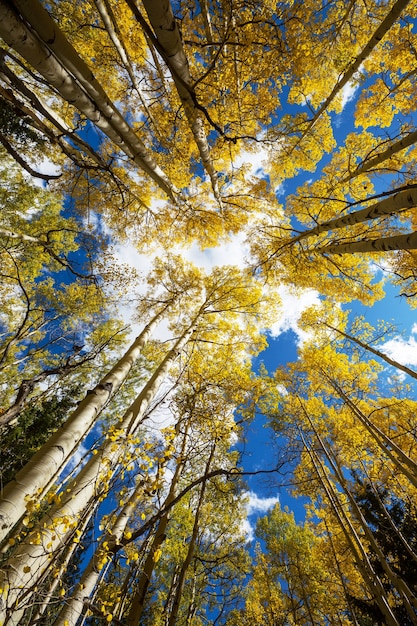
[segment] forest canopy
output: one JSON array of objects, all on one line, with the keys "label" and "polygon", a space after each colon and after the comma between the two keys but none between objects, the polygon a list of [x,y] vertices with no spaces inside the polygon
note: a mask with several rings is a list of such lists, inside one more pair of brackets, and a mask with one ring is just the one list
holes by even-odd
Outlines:
[{"label": "forest canopy", "polygon": [[[417,114],[417,1],[351,1],[153,0],[0,0],[0,382],[1,388],[0,425],[0,625],[7,625],[242,626],[400,626],[417,625],[417,402],[413,386],[417,373],[404,356],[401,363],[383,347],[398,331],[390,320],[371,323],[371,309],[394,291],[412,310],[417,304]],[[252,474],[264,475],[275,492],[286,489],[305,506],[303,520],[275,499],[250,536],[248,518],[254,496],[247,484]],[[296,359],[268,370],[259,364],[275,324],[286,314],[299,332]],[[247,470],[244,444],[260,415],[271,435],[260,468]],[[314,305],[294,309],[307,293],[314,294]]]}]

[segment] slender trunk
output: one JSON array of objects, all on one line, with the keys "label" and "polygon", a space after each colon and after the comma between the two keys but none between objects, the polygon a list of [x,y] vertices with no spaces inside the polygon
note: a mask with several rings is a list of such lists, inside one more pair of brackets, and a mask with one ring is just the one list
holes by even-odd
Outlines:
[{"label": "slender trunk", "polygon": [[385,454],[390,458],[397,470],[406,476],[413,486],[417,488],[417,464],[378,427],[354,404],[337,383],[325,374],[325,377],[336,392],[344,401],[365,428],[370,435]]},{"label": "slender trunk", "polygon": [[85,598],[89,599],[93,596],[94,590],[103,572],[103,566],[111,556],[112,548],[120,542],[126,529],[126,527],[136,508],[138,503],[138,498],[143,489],[143,484],[140,481],[128,501],[122,509],[117,518],[110,531],[107,532],[101,540],[93,556],[83,572],[81,577],[71,596],[66,602],[56,619],[53,626],[76,626],[79,618],[83,614]]},{"label": "slender trunk", "polygon": [[291,245],[308,237],[330,230],[334,230],[348,226],[365,222],[382,216],[393,215],[402,211],[408,210],[417,206],[417,189],[412,188],[401,191],[370,206],[363,209],[325,222],[314,227],[307,231],[301,233],[289,241],[287,245]]},{"label": "slender trunk", "polygon": [[159,135],[159,131],[158,126],[146,102],[138,81],[129,55],[123,43],[123,39],[110,5],[107,0],[94,0],[97,9],[113,44],[115,47],[131,81],[132,85],[137,93],[141,103],[146,113],[154,128],[155,132]]},{"label": "slender trunk", "polygon": [[[218,184],[218,178],[211,157],[204,126],[203,117],[200,111],[195,107],[195,96],[193,88],[193,82],[190,74],[188,61],[183,48],[180,32],[169,0],[142,0],[149,19],[160,47],[160,51],[173,77],[175,85],[200,154],[204,168],[209,176],[215,198],[221,207],[221,199]],[[127,0],[129,5],[136,17],[138,12],[135,0]]]},{"label": "slender trunk", "polygon": [[353,556],[358,569],[372,597],[386,620],[386,626],[401,626],[393,613],[391,608],[388,603],[386,598],[385,590],[370,561],[366,551],[358,534],[344,508],[339,501],[337,494],[327,476],[326,469],[323,468],[322,463],[318,456],[307,442],[301,431],[299,432],[303,443],[315,470],[319,482],[324,490],[327,499]]},{"label": "slender trunk", "polygon": [[417,249],[417,231],[412,233],[400,234],[388,237],[371,240],[365,240],[344,244],[330,245],[315,249],[314,252],[324,254],[345,254],[373,252],[384,252],[398,250],[412,250]]},{"label": "slender trunk", "polygon": [[171,366],[189,339],[194,329],[193,322],[182,334],[165,357],[141,392],[126,412],[117,428],[121,442],[106,441],[96,455],[92,455],[86,464],[75,478],[67,484],[62,496],[58,495],[58,502],[46,514],[35,529],[12,554],[0,576],[0,588],[4,589],[6,594],[3,615],[0,608],[0,620],[16,607],[23,595],[29,601],[31,593],[27,593],[28,586],[35,586],[37,581],[51,564],[51,558],[57,549],[65,544],[70,533],[77,525],[79,517],[89,502],[103,499],[107,495],[110,483],[119,464],[125,449],[124,440],[129,435],[134,434],[146,416],[146,411]]},{"label": "slender trunk", "polygon": [[[80,138],[70,126],[54,111],[33,92],[28,87],[2,60],[0,63],[2,79],[12,87],[14,93],[19,93],[33,108],[36,111],[52,124],[52,125],[58,132],[70,137],[72,141],[94,161],[100,168],[107,169],[106,165],[99,154],[86,142]],[[70,144],[65,143],[66,150],[71,152],[74,158],[74,150]],[[60,134],[55,140],[60,144]],[[47,133],[52,132],[47,128]]]},{"label": "slender trunk", "polygon": [[357,503],[348,486],[345,478],[337,460],[334,454],[329,450],[307,414],[308,421],[328,461],[336,478],[346,495],[350,504],[351,509],[373,551],[377,557],[382,568],[388,579],[401,597],[408,614],[413,624],[417,624],[417,615],[413,606],[417,608],[417,600],[405,582],[394,573],[375,539],[373,533],[369,528]]},{"label": "slender trunk", "polygon": [[138,359],[152,332],[169,306],[168,303],[146,326],[124,355],[106,376],[91,390],[65,423],[40,449],[24,467],[17,474],[14,480],[7,484],[3,490],[0,501],[0,542],[4,539],[13,527],[26,512],[27,500],[40,499],[50,485],[61,472],[65,464],[80,442],[90,430],[101,411],[110,399],[118,390],[129,374],[133,365]]},{"label": "slender trunk", "polygon": [[[200,528],[200,518],[205,496],[207,482],[203,481],[200,492],[197,508],[195,513],[192,534],[188,543],[188,548],[186,556],[180,570],[178,580],[176,586],[175,593],[168,621],[168,626],[175,626],[177,619],[187,571],[190,565],[194,555],[197,540],[198,532]],[[209,473],[211,464],[215,453],[216,445],[214,444],[211,449],[209,457],[206,463],[204,474],[205,476]],[[139,623],[132,622],[132,625],[128,621],[128,626],[139,626]]]},{"label": "slender trunk", "polygon": [[315,123],[335,98],[354,76],[362,64],[369,56],[388,31],[398,19],[411,0],[397,0],[392,7],[384,19],[375,31],[365,46],[338,81],[329,95],[309,122],[311,128]]},{"label": "slender trunk", "polygon": [[175,564],[173,574],[172,572],[171,579],[169,589],[167,593],[167,597],[164,606],[164,620],[163,622],[164,626],[168,626],[168,622],[171,608],[173,601],[178,578],[180,570],[180,566],[177,564]]},{"label": "slender trunk", "polygon": [[351,180],[364,173],[372,171],[387,160],[392,156],[413,145],[417,142],[417,131],[413,131],[400,139],[394,142],[387,148],[375,156],[367,158],[351,173],[338,183],[342,184]]},{"label": "slender trunk", "polygon": [[186,622],[186,626],[190,626],[192,625],[196,610],[196,574],[194,573],[192,585],[191,595],[191,599],[189,605],[187,613]]},{"label": "slender trunk", "polygon": [[368,476],[369,483],[371,487],[373,493],[386,519],[394,534],[402,545],[404,549],[407,553],[410,558],[417,563],[417,554],[415,553],[405,537],[404,536],[395,523],[392,517],[380,496],[378,491],[372,483],[370,478]]},{"label": "slender trunk", "polygon": [[[333,88],[331,92],[310,120],[306,122],[307,126],[291,150],[290,155],[308,134],[322,115],[328,108],[335,98],[349,82],[354,76],[362,64],[369,56],[384,36],[397,20],[411,0],[397,0],[394,4],[389,12],[373,34],[366,45],[350,65],[341,76]],[[342,180],[341,183],[345,182],[351,178],[350,176]]]},{"label": "slender trunk", "polygon": [[390,365],[402,371],[412,377],[417,379],[417,372],[416,372],[392,359],[385,354],[369,345],[363,342],[357,338],[323,321],[323,323],[326,327],[336,332],[350,341],[358,345],[362,348],[380,358]]},{"label": "slender trunk", "polygon": [[[166,538],[166,530],[168,525],[169,519],[170,508],[168,508],[159,521],[153,536],[152,542],[140,576],[137,583],[135,592],[132,598],[131,607],[128,619],[128,624],[140,624],[146,596],[154,569],[156,563],[154,557],[156,551],[159,550]],[[179,481],[184,465],[184,456],[189,426],[189,422],[186,422],[182,446],[179,457],[180,461],[177,463],[167,496],[164,503],[164,508],[169,507],[174,500]]]},{"label": "slender trunk", "polygon": [[[52,582],[45,597],[32,617],[31,624],[40,624],[41,619],[48,607],[48,604],[52,601],[55,591],[67,569],[69,563],[75,551],[79,547],[78,543],[73,542],[68,549],[67,553],[64,560],[59,566],[58,572],[54,577]],[[81,533],[82,537],[91,519],[88,515],[83,523],[78,529]]]},{"label": "slender trunk", "polygon": [[343,574],[337,553],[335,549],[333,538],[327,523],[324,519],[324,524],[326,531],[327,539],[330,544],[334,562],[336,566],[337,571],[344,593],[346,602],[349,608],[350,616],[353,621],[354,626],[360,626],[360,625],[356,617],[356,613],[349,596],[350,595],[346,585],[345,577]]},{"label": "slender trunk", "polygon": [[173,200],[178,196],[178,191],[159,167],[152,156],[127,123],[96,80],[88,67],[82,60],[43,7],[35,0],[19,0],[19,9],[40,37],[40,41],[4,0],[0,1],[0,36],[44,77],[49,84],[68,102],[75,107],[92,122],[139,166]]},{"label": "slender trunk", "polygon": [[208,43],[213,43],[214,40],[212,31],[211,22],[210,12],[207,0],[200,0],[199,2],[201,13],[203,19],[204,29],[206,37]]}]

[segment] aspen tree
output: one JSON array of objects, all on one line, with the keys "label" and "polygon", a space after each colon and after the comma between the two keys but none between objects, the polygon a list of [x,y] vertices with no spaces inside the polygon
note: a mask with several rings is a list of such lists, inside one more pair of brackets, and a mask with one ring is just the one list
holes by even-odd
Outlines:
[{"label": "aspen tree", "polygon": [[[116,520],[104,536],[89,563],[83,573],[79,583],[61,611],[55,623],[58,626],[66,623],[70,626],[75,625],[84,608],[85,598],[91,597],[103,571],[103,560],[110,557],[114,548],[120,543],[128,525],[135,521],[132,518],[144,488],[143,481],[138,481],[137,486],[117,516]],[[163,506],[168,509],[161,517],[150,539],[150,545],[148,555],[143,565],[143,572],[139,578],[137,594],[144,597],[149,584],[154,563],[154,554],[159,548],[165,537],[165,532],[168,521],[168,515],[169,507],[173,500],[184,462],[187,439],[188,421],[184,424],[185,430],[182,447],[179,454],[179,459],[176,464],[174,474],[169,487],[169,491]],[[181,421],[174,428],[178,432]],[[139,590],[144,586],[144,591]]]},{"label": "aspen tree", "polygon": [[133,365],[138,359],[153,330],[161,319],[169,305],[160,310],[138,336],[123,356],[107,375],[88,394],[68,420],[34,456],[9,484],[2,491],[0,503],[1,537],[5,538],[13,527],[25,513],[27,509],[27,502],[41,498],[63,469],[67,461],[81,440],[89,431],[103,408],[120,387],[123,382],[127,377]]},{"label": "aspen tree", "polygon": [[[167,626],[173,626],[177,621],[181,598],[185,582],[185,576],[193,558],[196,547],[197,535],[200,525],[200,518],[206,490],[206,481],[203,481],[201,487],[196,508],[194,515],[194,519],[192,531],[188,544],[187,553],[179,571],[177,579],[175,582],[175,591],[167,618]],[[217,444],[213,443],[212,447],[205,466],[204,475],[208,475]],[[137,626],[139,621],[129,614],[128,619],[129,626]]]},{"label": "aspen tree", "polygon": [[[367,352],[379,358],[389,365],[401,371],[412,378],[417,378],[417,372],[392,358],[372,345],[369,340],[362,338],[360,333],[363,329],[364,333],[369,334],[369,328],[361,324],[360,320],[355,320],[353,324],[354,330],[347,332],[346,327],[347,321],[345,315],[340,314],[339,316],[333,306],[328,319],[327,312],[323,308],[317,309],[316,308],[308,310],[303,314],[302,323],[305,328],[314,328],[315,330],[326,329],[347,340],[353,345],[358,346]],[[382,338],[378,337],[378,342],[380,342]],[[375,343],[376,339],[370,340]]]},{"label": "aspen tree", "polygon": [[[146,412],[168,371],[195,333],[194,341],[198,341],[200,332],[202,340],[210,340],[210,333],[214,332],[217,337],[224,332],[227,340],[228,327],[224,319],[216,321],[218,315],[235,320],[242,315],[255,318],[261,307],[260,288],[253,284],[252,290],[247,290],[249,277],[240,273],[235,267],[225,267],[205,277],[205,300],[185,317],[180,327],[180,333],[173,346],[164,357],[142,390],[96,454],[92,456],[74,479],[67,484],[63,493],[58,495],[57,502],[46,514],[39,524],[12,553],[3,571],[2,586],[6,609],[3,614],[12,620],[13,609],[24,595],[26,603],[30,598],[25,589],[30,580],[34,585],[49,566],[51,557],[58,546],[63,545],[87,503],[106,496],[109,482],[120,463],[127,442],[146,418]],[[204,334],[206,324],[209,333]]]},{"label": "aspen tree", "polygon": [[380,579],[376,574],[368,557],[362,541],[349,516],[346,512],[331,481],[329,480],[326,469],[312,446],[308,443],[303,435],[300,435],[310,459],[320,486],[324,488],[325,494],[337,521],[344,535],[346,542],[354,556],[356,564],[362,576],[365,583],[385,618],[388,626],[400,626],[385,596],[384,590]]},{"label": "aspen tree", "polygon": [[301,233],[283,244],[283,246],[291,245],[313,235],[317,235],[323,232],[347,227],[356,224],[386,216],[391,216],[403,211],[409,210],[417,206],[417,190],[412,187],[408,189],[399,191],[391,196],[375,203],[365,208],[319,224],[315,227]]},{"label": "aspen tree", "polygon": [[411,233],[394,235],[390,237],[384,237],[377,239],[373,239],[353,242],[346,244],[328,245],[314,249],[316,253],[327,254],[346,254],[376,252],[386,252],[398,250],[412,250],[417,249],[417,231]]},{"label": "aspen tree", "polygon": [[[171,5],[169,0],[161,0],[153,1],[145,0],[144,5],[149,19],[154,31],[157,41],[161,46],[160,51],[172,74],[179,96],[184,107],[184,111],[188,120],[204,166],[210,178],[215,197],[221,208],[221,199],[219,191],[217,174],[214,168],[205,132],[202,115],[195,106],[196,98],[192,83],[188,62],[183,47],[178,27],[174,17]],[[136,3],[132,0],[129,4],[135,14]]]},{"label": "aspen tree", "polygon": [[89,502],[105,497],[108,489],[108,484],[120,462],[121,456],[125,451],[124,441],[133,435],[146,417],[146,411],[168,370],[186,344],[194,330],[198,316],[183,332],[156,370],[126,413],[115,431],[97,452],[93,455],[75,478],[67,485],[64,494],[57,497],[57,502],[35,528],[15,550],[1,572],[0,584],[2,591],[4,608],[0,614],[5,624],[15,624],[13,614],[16,606],[23,602],[30,601],[25,587],[30,583],[34,585],[52,563],[50,559],[58,547],[64,545],[68,537],[76,526],[80,515]]},{"label": "aspen tree", "polygon": [[[177,191],[156,163],[153,157],[133,132],[99,84],[94,80],[94,76],[40,4],[27,5],[23,1],[20,7],[30,22],[34,21],[33,27],[40,37],[40,42],[21,19],[5,4],[0,6],[3,28],[0,28],[0,34],[6,42],[18,52],[44,76],[48,83],[55,87],[62,97],[76,107],[136,163],[173,199],[178,195]],[[47,50],[51,46],[57,57],[51,55]]]},{"label": "aspen tree", "polygon": [[353,514],[358,521],[363,531],[365,537],[376,554],[383,569],[402,598],[409,617],[414,624],[417,623],[417,599],[412,593],[407,584],[399,577],[395,574],[390,566],[387,562],[381,550],[375,540],[371,530],[368,527],[362,513],[350,491],[347,485],[347,481],[344,477],[336,458],[327,447],[310,420],[309,422],[325,456],[328,461],[337,480],[346,494]]}]

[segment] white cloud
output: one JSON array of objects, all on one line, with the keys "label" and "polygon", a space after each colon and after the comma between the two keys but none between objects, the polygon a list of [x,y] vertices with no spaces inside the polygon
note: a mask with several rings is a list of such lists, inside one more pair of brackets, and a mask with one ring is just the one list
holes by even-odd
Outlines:
[{"label": "white cloud", "polygon": [[386,354],[391,358],[404,365],[413,366],[417,366],[417,342],[414,334],[417,334],[417,324],[414,324],[412,328],[410,337],[407,340],[400,336],[397,336],[381,345],[377,348],[382,352]]},{"label": "white cloud", "polygon": [[347,83],[342,90],[341,105],[343,109],[348,102],[354,100],[357,91],[359,87],[359,84],[357,80],[357,75],[355,75],[354,80]]},{"label": "white cloud", "polygon": [[269,151],[267,146],[258,146],[258,150],[254,152],[243,150],[240,152],[238,156],[233,159],[233,168],[239,168],[244,165],[249,167],[249,174],[260,178],[264,177],[264,171],[265,165],[268,161],[269,157]]},{"label": "white cloud", "polygon": [[247,542],[251,542],[255,539],[254,526],[247,517],[255,515],[258,516],[265,513],[274,506],[279,503],[279,496],[274,497],[264,498],[259,496],[254,492],[251,491],[246,494],[247,501],[246,506],[247,516],[240,525],[240,529],[242,533],[246,538]]},{"label": "white cloud", "polygon": [[231,265],[235,265],[241,267],[245,266],[245,258],[249,253],[249,249],[245,243],[246,236],[243,232],[238,235],[231,236],[230,240],[217,247],[202,250],[195,242],[189,249],[179,250],[187,260],[209,272],[216,266]]},{"label": "white cloud", "polygon": [[314,305],[320,305],[319,293],[315,290],[311,289],[305,290],[297,294],[292,293],[286,286],[280,286],[278,292],[282,301],[282,306],[279,319],[273,324],[269,330],[272,337],[277,337],[282,333],[291,330],[297,335],[298,343],[301,344],[312,336],[311,334],[299,328],[298,324],[300,317],[304,310]]},{"label": "white cloud", "polygon": [[254,492],[250,491],[247,495],[248,499],[247,507],[247,511],[248,515],[252,515],[262,513],[266,513],[270,509],[274,507],[279,501],[279,496],[264,498],[259,496]]},{"label": "white cloud", "polygon": [[[35,164],[31,163],[31,167],[37,172],[42,174],[55,176],[61,174],[61,167],[49,159],[44,157],[42,161],[38,162]],[[30,180],[32,181],[35,186],[42,187],[46,187],[47,183],[42,179],[35,177],[30,176]]]}]

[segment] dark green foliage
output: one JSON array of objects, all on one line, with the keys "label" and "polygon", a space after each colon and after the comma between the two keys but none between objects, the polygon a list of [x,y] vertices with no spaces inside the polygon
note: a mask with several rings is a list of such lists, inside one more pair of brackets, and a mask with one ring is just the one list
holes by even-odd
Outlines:
[{"label": "dark green foliage", "polygon": [[2,486],[8,483],[32,456],[64,422],[70,410],[74,408],[77,402],[78,389],[70,389],[64,397],[54,396],[41,402],[37,402],[23,410],[17,423],[6,426],[1,432],[0,443],[0,478]]},{"label": "dark green foliage", "polygon": [[[355,476],[355,486],[353,490],[364,517],[385,557],[386,561],[396,576],[402,579],[413,593],[417,595],[417,508],[415,503],[403,500],[390,493],[387,489],[367,483]],[[377,555],[370,548],[368,555],[374,569],[381,581],[386,591],[386,596],[392,599],[390,603],[398,622],[403,626],[412,626],[413,623],[400,597],[388,578]],[[350,597],[356,616],[362,626],[385,624],[385,621],[374,601]]]},{"label": "dark green foliage", "polygon": [[33,144],[39,145],[44,143],[44,141],[38,133],[27,124],[27,118],[19,110],[6,100],[0,97],[0,130],[2,134],[17,142],[19,144],[25,146],[29,146]]}]

